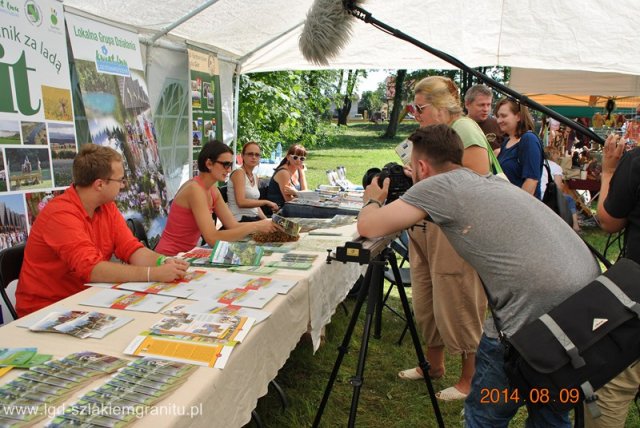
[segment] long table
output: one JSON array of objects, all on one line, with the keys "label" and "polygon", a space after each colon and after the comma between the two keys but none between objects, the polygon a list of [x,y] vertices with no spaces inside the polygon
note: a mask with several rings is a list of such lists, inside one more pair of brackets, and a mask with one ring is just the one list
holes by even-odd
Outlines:
[{"label": "long table", "polygon": [[[271,312],[271,316],[261,323],[254,326],[245,340],[237,346],[223,370],[199,367],[183,385],[154,407],[150,413],[135,423],[134,427],[240,427],[248,423],[258,398],[266,394],[269,382],[274,379],[303,334],[309,330],[316,350],[319,345],[322,328],[329,322],[337,306],[344,298],[363,269],[356,264],[325,263],[326,252],[320,250],[312,268],[306,271],[279,270],[273,277],[298,280],[298,284],[286,295],[276,297],[264,309]],[[133,321],[102,339],[79,339],[66,335],[51,333],[35,333],[17,325],[29,321],[27,317],[0,328],[0,346],[15,347],[36,346],[40,353],[49,353],[60,358],[72,353],[88,350],[126,358],[122,351],[133,338],[159,320],[162,315],[111,309],[93,308],[101,312],[134,317]],[[325,241],[328,250],[337,240],[348,241],[355,236],[355,224],[331,230],[340,232],[341,236],[302,236],[300,245],[323,247]],[[59,308],[85,310],[90,307],[78,305],[98,290],[89,288],[46,309]],[[106,382],[107,378],[101,378],[75,394],[63,404],[68,406],[84,393]],[[15,369],[0,379],[0,383],[4,384],[18,376],[23,371]],[[41,317],[43,310],[30,315],[30,318]],[[264,260],[280,259],[275,253]],[[47,420],[37,424],[43,427]]]}]

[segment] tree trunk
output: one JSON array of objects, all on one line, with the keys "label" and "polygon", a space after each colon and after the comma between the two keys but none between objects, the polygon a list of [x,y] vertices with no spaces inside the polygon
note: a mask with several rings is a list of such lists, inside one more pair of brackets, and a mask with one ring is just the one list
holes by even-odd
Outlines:
[{"label": "tree trunk", "polygon": [[404,68],[400,70],[398,70],[395,82],[395,92],[392,110],[389,116],[389,122],[386,130],[381,138],[391,138],[395,137],[398,126],[398,119],[403,108],[402,102],[404,97],[403,90],[403,85],[407,72]]},{"label": "tree trunk", "polygon": [[347,123],[348,115],[351,109],[352,103],[352,102],[349,96],[347,95],[344,99],[342,107],[338,110],[338,126],[343,125],[347,126]]},{"label": "tree trunk", "polygon": [[[351,100],[356,83],[359,72],[359,70],[349,70],[347,77],[346,83],[345,94],[343,101],[342,107],[338,109],[338,126],[343,125],[347,126],[348,117],[352,104],[352,100]],[[340,81],[340,87],[343,81],[342,75]]]}]

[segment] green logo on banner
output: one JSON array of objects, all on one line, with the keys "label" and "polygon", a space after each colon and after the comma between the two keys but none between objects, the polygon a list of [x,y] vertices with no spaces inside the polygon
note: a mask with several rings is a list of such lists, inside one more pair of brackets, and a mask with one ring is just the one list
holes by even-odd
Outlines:
[{"label": "green logo on banner", "polygon": [[26,15],[27,19],[32,25],[37,26],[41,25],[42,21],[42,13],[40,8],[34,0],[27,0],[25,3],[25,7]]}]

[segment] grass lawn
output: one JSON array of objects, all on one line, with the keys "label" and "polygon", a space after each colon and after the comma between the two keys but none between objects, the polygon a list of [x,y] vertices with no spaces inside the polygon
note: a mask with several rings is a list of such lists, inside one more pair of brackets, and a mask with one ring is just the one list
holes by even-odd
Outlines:
[{"label": "grass lawn", "polygon": [[[359,427],[437,427],[436,421],[424,382],[408,382],[398,379],[397,371],[415,366],[417,361],[410,337],[406,337],[401,347],[396,344],[405,323],[385,308],[383,312],[382,339],[370,339],[356,422]],[[350,317],[338,307],[331,323],[326,328],[326,342],[314,356],[310,342],[302,340],[293,352],[276,379],[286,392],[290,405],[284,411],[274,390],[258,401],[257,411],[266,427],[304,427],[311,426],[331,372]],[[340,130],[341,136],[335,144],[310,151],[308,163],[308,180],[311,188],[327,183],[325,171],[340,166],[346,166],[348,179],[355,184],[360,184],[365,171],[372,167],[381,167],[388,162],[400,161],[392,148],[406,137],[416,126],[411,123],[403,124],[396,139],[392,141],[377,138],[384,130],[384,125],[359,123]],[[347,353],[343,362],[323,417],[321,427],[347,426],[353,388],[349,381],[355,373],[364,323],[364,307]],[[447,427],[462,427],[462,402],[440,403],[440,409]],[[437,392],[455,383],[460,369],[460,358],[448,356],[446,361],[447,373],[442,379],[433,382]],[[584,229],[584,237],[597,248],[603,251],[607,235],[598,229]],[[637,408],[632,403],[626,427],[640,427],[640,419]],[[523,427],[527,412],[522,408],[512,422],[510,427]],[[401,307],[397,293],[393,293],[389,303],[400,311]],[[349,310],[353,310],[354,300],[346,300]],[[607,256],[614,261],[618,253],[614,251]]]}]

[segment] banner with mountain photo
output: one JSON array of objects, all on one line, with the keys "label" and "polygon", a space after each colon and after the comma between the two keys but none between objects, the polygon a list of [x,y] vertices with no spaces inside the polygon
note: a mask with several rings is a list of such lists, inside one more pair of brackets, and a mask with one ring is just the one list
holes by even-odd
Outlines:
[{"label": "banner with mountain photo", "polygon": [[156,241],[165,226],[168,206],[166,186],[160,159],[138,38],[138,34],[67,13],[66,17],[69,36],[74,58],[75,71],[79,84],[83,106],[91,142],[112,148],[122,154],[128,182],[126,188],[121,191],[116,202],[125,217],[136,217],[144,223],[150,241]]}]

